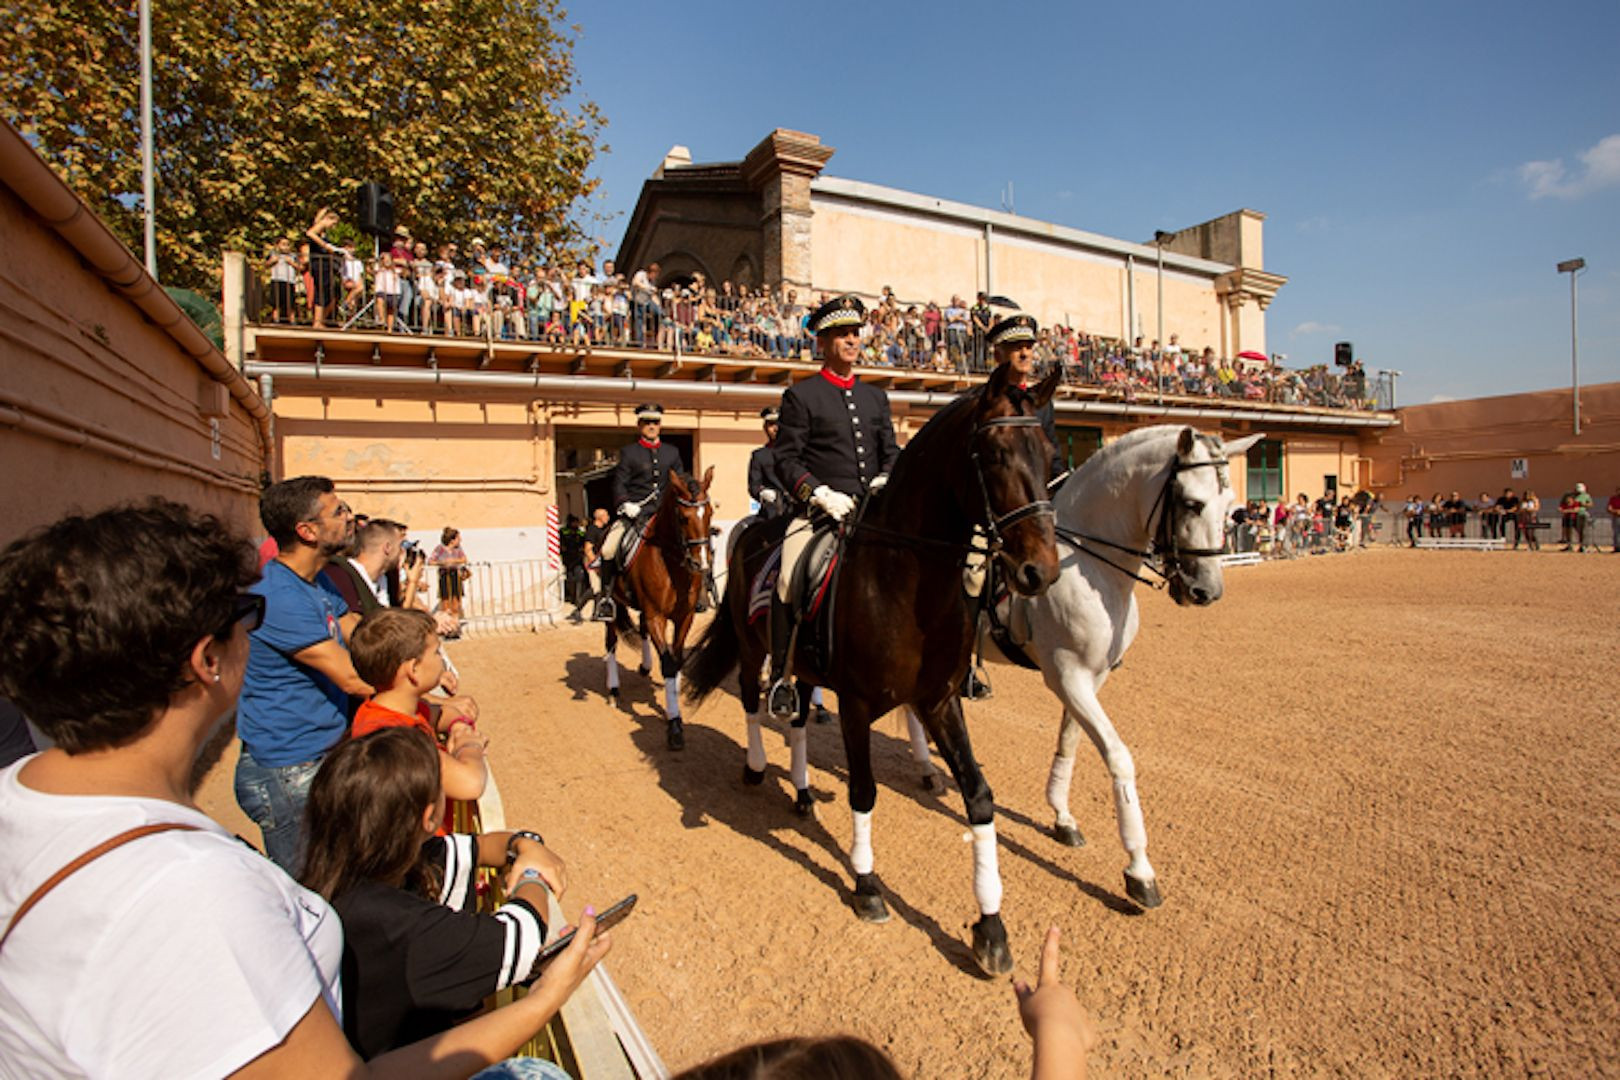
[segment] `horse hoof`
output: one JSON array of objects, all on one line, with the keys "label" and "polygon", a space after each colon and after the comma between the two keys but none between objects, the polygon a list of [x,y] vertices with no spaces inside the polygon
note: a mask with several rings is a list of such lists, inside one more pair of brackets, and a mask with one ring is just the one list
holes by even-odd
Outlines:
[{"label": "horse hoof", "polygon": [[853,906],[858,918],[865,922],[877,924],[887,922],[891,916],[881,895],[876,876],[871,874],[857,875]]},{"label": "horse hoof", "polygon": [[751,786],[758,786],[763,784],[766,775],[764,770],[760,770],[756,771],[745,764],[743,772],[743,784]]},{"label": "horse hoof", "polygon": [[1065,846],[1078,848],[1086,845],[1086,841],[1083,835],[1076,826],[1059,824],[1053,827],[1053,835],[1058,842]]},{"label": "horse hoof", "polygon": [[999,977],[1010,973],[1014,966],[1004,925],[998,915],[986,915],[972,926],[972,949],[975,960],[983,972],[989,977]]},{"label": "horse hoof", "polygon": [[795,799],[794,808],[797,814],[802,817],[807,817],[812,814],[814,801],[808,789],[799,789]]},{"label": "horse hoof", "polygon": [[638,675],[645,677],[650,675],[651,668],[647,666],[638,666],[637,671]]},{"label": "horse hoof", "polygon": [[683,724],[680,717],[670,718],[667,734],[667,744],[669,749],[673,751],[679,751],[684,749],[684,737]]},{"label": "horse hoof", "polygon": [[1127,896],[1142,909],[1156,908],[1162,904],[1162,898],[1155,879],[1142,880],[1127,873],[1125,877]]},{"label": "horse hoof", "polygon": [[945,784],[943,778],[937,773],[932,772],[921,776],[920,781],[920,787],[926,792],[933,794],[943,794],[945,790]]},{"label": "horse hoof", "polygon": [[834,720],[834,716],[830,711],[823,707],[818,706],[815,710],[814,718],[814,722],[818,724],[831,724]]}]

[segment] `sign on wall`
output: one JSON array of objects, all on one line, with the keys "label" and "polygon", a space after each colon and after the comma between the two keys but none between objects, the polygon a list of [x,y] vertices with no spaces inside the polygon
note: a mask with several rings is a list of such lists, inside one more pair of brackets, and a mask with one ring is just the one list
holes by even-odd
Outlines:
[{"label": "sign on wall", "polygon": [[1528,460],[1525,458],[1514,458],[1510,460],[1510,468],[1511,478],[1516,479],[1524,479],[1528,477]]}]

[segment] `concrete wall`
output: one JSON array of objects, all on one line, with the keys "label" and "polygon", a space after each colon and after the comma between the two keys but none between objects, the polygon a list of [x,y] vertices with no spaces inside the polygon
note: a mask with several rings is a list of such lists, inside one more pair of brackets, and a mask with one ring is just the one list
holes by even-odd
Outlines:
[{"label": "concrete wall", "polygon": [[0,282],[0,452],[1,544],[73,511],[93,511],[126,501],[162,495],[220,515],[245,533],[257,533],[257,491],[262,459],[257,425],[241,402],[126,297],[116,291],[9,187],[0,184],[0,249],[6,252],[7,269]]},{"label": "concrete wall", "polygon": [[[1498,495],[1504,487],[1536,491],[1547,509],[1578,481],[1586,483],[1600,507],[1620,483],[1620,382],[1582,388],[1582,433],[1574,436],[1569,388],[1407,407],[1398,410],[1399,426],[1363,439],[1362,451],[1371,462],[1374,487],[1388,499],[1455,491],[1474,499],[1483,491]],[[1523,459],[1528,475],[1513,476],[1514,459]]]}]

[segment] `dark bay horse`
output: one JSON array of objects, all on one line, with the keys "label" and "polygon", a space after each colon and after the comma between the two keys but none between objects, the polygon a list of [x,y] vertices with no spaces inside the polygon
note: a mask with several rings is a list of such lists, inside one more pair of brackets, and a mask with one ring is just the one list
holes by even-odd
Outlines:
[{"label": "dark bay horse", "polygon": [[[708,494],[714,471],[711,465],[700,482],[672,473],[667,487],[645,529],[640,549],[615,583],[616,619],[604,627],[609,697],[618,699],[619,677],[616,648],[620,634],[643,637],[642,675],[650,672],[652,650],[657,653],[664,682],[668,745],[671,750],[684,749],[683,723],[679,704],[680,672],[694,611],[705,586],[705,563],[711,538],[712,508]],[[639,610],[639,624],[633,630],[629,615],[631,606]]]},{"label": "dark bay horse", "polygon": [[[834,688],[849,768],[848,798],[853,814],[854,908],[861,919],[879,923],[889,917],[872,861],[871,818],[877,791],[871,765],[870,725],[902,704],[913,708],[947,762],[963,795],[974,837],[975,895],[982,916],[973,927],[973,953],[983,971],[1003,975],[1013,967],[1000,908],[992,793],[974,757],[957,694],[970,659],[976,614],[962,587],[963,560],[975,525],[985,530],[1012,587],[1022,595],[1039,595],[1059,574],[1052,508],[1044,491],[1052,449],[1034,414],[1056,391],[1057,373],[1028,392],[1009,384],[1008,368],[1000,367],[985,384],[947,405],[913,437],[898,458],[888,486],[845,521],[848,542],[827,599],[834,652],[830,670],[818,670],[814,648],[797,648],[792,671],[802,682]],[[684,666],[689,700],[700,701],[738,669],[740,696],[752,724],[759,721],[761,667],[768,650],[768,619],[751,625],[748,614],[751,579],[787,526],[786,519],[749,528],[731,553],[725,599]],[[804,772],[795,760],[795,782],[805,803]],[[799,631],[801,647],[812,636],[808,623]]]}]

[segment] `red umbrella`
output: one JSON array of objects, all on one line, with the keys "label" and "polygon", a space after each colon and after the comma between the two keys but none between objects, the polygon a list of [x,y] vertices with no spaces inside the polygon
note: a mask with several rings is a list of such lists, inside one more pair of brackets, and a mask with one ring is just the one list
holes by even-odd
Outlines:
[{"label": "red umbrella", "polygon": [[1240,352],[1238,358],[1264,363],[1269,363],[1269,357],[1256,351],[1249,350]]}]

